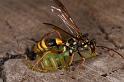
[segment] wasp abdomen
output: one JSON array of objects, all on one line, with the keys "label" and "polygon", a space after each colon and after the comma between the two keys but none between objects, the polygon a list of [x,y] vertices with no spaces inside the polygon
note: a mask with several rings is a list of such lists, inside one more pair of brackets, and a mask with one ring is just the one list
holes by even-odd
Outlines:
[{"label": "wasp abdomen", "polygon": [[57,46],[55,47],[62,45],[63,44],[62,40],[58,38],[53,38],[55,39],[48,38],[50,39],[44,39],[40,41],[34,46],[33,51],[36,53],[43,52],[49,50],[51,48]]}]

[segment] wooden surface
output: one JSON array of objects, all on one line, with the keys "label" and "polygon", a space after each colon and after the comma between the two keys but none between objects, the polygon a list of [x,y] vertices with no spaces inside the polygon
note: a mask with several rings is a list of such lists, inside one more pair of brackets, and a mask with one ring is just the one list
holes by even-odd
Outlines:
[{"label": "wooden surface", "polygon": [[[30,38],[34,38],[38,41],[42,35],[47,32],[51,30],[41,23],[46,22],[50,22],[56,25],[60,26],[64,28],[65,27],[58,17],[51,13],[50,10],[49,5],[52,3],[48,0],[0,0],[0,57],[4,57],[6,52],[12,53],[14,52],[22,54],[25,52],[25,48],[32,45],[33,43],[30,39]],[[28,69],[22,61],[24,61],[19,59],[11,60],[8,61],[3,65],[0,67],[3,69],[0,73],[1,78],[5,82],[123,82],[124,80],[124,60],[120,57],[114,53],[114,57],[110,57],[108,52],[101,49],[97,49],[97,54],[100,55],[95,58],[87,60],[84,64],[79,66],[75,65],[72,67],[76,69],[75,70],[67,71],[68,72],[62,71],[58,71],[54,73],[40,73],[34,72]],[[87,31],[90,35],[90,38],[95,38],[97,43],[97,45],[102,45],[110,47],[115,49],[119,52],[124,56],[124,37],[123,39],[124,33],[124,1],[122,0],[73,0],[75,1],[69,0],[61,0],[67,8],[72,17],[80,28],[83,33],[87,33]]]}]

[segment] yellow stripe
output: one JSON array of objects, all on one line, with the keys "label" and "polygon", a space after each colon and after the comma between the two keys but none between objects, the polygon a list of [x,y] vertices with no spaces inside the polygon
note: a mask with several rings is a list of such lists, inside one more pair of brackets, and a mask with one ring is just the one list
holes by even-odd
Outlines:
[{"label": "yellow stripe", "polygon": [[36,53],[42,51],[38,48],[38,44],[34,46],[33,51]]},{"label": "yellow stripe", "polygon": [[43,38],[41,45],[42,43],[42,47],[45,49],[47,49],[47,47]]},{"label": "yellow stripe", "polygon": [[57,38],[56,37],[56,41],[57,45],[59,45],[63,43],[61,39]]},{"label": "yellow stripe", "polygon": [[43,48],[41,46],[39,41],[37,45],[37,46],[40,51],[43,51]]}]

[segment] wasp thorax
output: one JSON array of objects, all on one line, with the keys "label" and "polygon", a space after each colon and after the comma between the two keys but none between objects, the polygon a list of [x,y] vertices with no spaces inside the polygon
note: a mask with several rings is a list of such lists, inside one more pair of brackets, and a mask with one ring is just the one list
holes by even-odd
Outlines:
[{"label": "wasp thorax", "polygon": [[64,44],[63,43],[62,40],[58,38],[53,38],[55,39],[50,39],[46,40],[46,45],[49,47],[60,45]]},{"label": "wasp thorax", "polygon": [[76,45],[77,44],[76,39],[72,38],[70,38],[69,40],[68,38],[67,44],[68,42],[70,46]]},{"label": "wasp thorax", "polygon": [[56,46],[57,44],[56,45],[56,40],[54,39],[50,39],[46,40],[46,45],[50,47],[52,46]]},{"label": "wasp thorax", "polygon": [[77,39],[71,38],[67,40],[66,44],[65,44],[72,54],[73,51],[76,51],[78,45],[76,40]]},{"label": "wasp thorax", "polygon": [[80,51],[87,50],[90,46],[89,44],[90,42],[87,36],[83,37],[85,36],[82,36],[81,40],[78,41],[78,50],[82,50]]}]

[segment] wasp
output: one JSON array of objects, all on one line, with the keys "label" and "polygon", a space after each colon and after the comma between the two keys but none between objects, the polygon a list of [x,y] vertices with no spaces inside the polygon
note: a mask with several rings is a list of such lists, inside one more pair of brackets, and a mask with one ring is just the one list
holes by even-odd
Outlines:
[{"label": "wasp", "polygon": [[[123,56],[114,50],[104,46],[96,46],[96,43],[94,39],[92,39],[90,40],[87,33],[83,34],[81,32],[78,26],[76,25],[71,17],[68,12],[64,5],[58,0],[53,0],[56,5],[57,6],[51,6],[51,11],[57,15],[64,23],[65,24],[68,31],[65,30],[57,26],[50,23],[42,23],[50,27],[55,31],[58,37],[53,38],[48,36],[54,32],[45,33],[41,40],[37,42],[36,43],[31,49],[32,50],[26,49],[27,53],[26,53],[29,60],[28,65],[31,69],[35,71],[44,72],[55,71],[59,69],[68,69],[69,67],[72,63],[74,59],[75,52],[77,52],[79,55],[82,61],[85,61],[86,58],[88,58],[96,56],[96,47],[99,47],[114,51],[122,57],[124,57]],[[87,53],[85,54],[81,54],[81,52],[86,52],[87,50]],[[64,37],[68,37],[67,39]],[[91,56],[88,56],[89,55]]]}]

